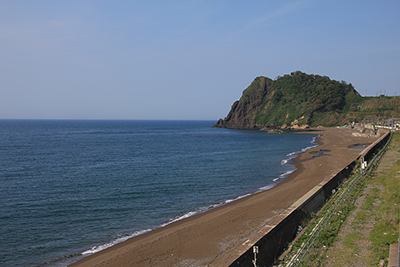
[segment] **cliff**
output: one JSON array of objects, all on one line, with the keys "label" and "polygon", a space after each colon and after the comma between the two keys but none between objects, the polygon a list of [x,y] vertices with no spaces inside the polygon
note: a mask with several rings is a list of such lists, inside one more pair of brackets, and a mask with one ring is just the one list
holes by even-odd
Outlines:
[{"label": "cliff", "polygon": [[400,98],[393,97],[389,98],[385,97],[369,98],[361,97],[352,85],[343,81],[339,82],[331,79],[326,76],[310,75],[297,71],[282,77],[278,77],[274,80],[266,77],[257,77],[243,93],[240,99],[234,103],[225,119],[221,119],[212,127],[240,129],[250,129],[303,128],[320,126],[330,126],[341,125],[354,121],[400,115]]}]

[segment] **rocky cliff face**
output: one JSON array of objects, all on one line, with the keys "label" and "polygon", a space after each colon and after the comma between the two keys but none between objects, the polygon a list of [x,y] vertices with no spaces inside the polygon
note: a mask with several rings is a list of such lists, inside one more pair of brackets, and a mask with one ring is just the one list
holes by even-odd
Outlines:
[{"label": "rocky cliff face", "polygon": [[220,128],[243,129],[260,129],[266,125],[257,124],[255,118],[258,109],[262,104],[265,96],[273,94],[271,87],[272,80],[268,78],[264,77],[257,77],[249,87],[243,91],[242,97],[237,101],[234,102],[226,118],[225,119],[221,119],[213,126]]}]

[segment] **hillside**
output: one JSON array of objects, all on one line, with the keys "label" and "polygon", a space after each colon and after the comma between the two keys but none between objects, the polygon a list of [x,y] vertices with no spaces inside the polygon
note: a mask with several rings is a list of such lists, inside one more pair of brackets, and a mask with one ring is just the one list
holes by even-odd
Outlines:
[{"label": "hillside", "polygon": [[326,76],[310,75],[297,71],[282,77],[278,77],[274,80],[266,77],[258,77],[244,90],[241,99],[233,103],[230,111],[225,119],[221,119],[213,126],[221,128],[248,129],[260,129],[265,127],[276,128],[295,128],[308,126],[315,127],[319,125],[326,126],[342,125],[352,121],[373,120],[396,117],[400,117],[400,97],[363,97],[356,91],[352,85],[343,81],[339,82],[331,79]]}]

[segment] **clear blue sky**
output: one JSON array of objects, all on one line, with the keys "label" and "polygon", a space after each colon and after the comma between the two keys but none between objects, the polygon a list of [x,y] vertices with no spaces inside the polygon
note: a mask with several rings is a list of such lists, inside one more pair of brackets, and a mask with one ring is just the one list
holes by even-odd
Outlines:
[{"label": "clear blue sky", "polygon": [[352,83],[361,95],[374,96],[381,93],[388,95],[400,95],[400,1],[369,1],[365,0],[245,1],[166,1],[39,0],[1,0],[0,5],[0,119],[206,119],[217,120],[226,116],[233,102],[239,99],[244,89],[258,76],[276,77],[298,70],[311,74],[327,75],[332,79]]}]

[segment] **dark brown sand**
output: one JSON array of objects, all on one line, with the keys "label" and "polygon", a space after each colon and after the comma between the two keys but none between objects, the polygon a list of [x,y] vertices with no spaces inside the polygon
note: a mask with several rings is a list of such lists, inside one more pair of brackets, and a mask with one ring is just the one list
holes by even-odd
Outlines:
[{"label": "dark brown sand", "polygon": [[[317,141],[321,145],[299,155],[295,160],[296,171],[285,180],[271,189],[238,200],[211,210],[171,224],[167,226],[130,239],[124,242],[84,258],[69,266],[202,266],[227,266],[250,247],[270,229],[282,220],[287,209],[297,200],[318,184],[329,179],[358,157],[362,150],[349,148],[355,145],[364,144],[370,144],[378,138],[352,137],[352,130],[340,128],[322,128],[310,133],[321,134]],[[331,150],[323,156],[314,158],[312,152],[317,152],[323,150]]]}]

